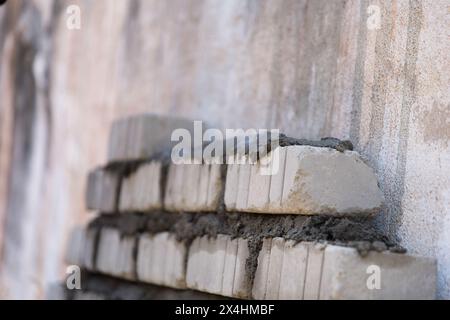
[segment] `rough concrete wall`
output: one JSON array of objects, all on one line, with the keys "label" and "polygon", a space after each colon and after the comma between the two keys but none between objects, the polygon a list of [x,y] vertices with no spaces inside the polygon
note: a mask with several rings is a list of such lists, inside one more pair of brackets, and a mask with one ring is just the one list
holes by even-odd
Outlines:
[{"label": "rough concrete wall", "polygon": [[[112,120],[119,116],[144,111],[181,115],[206,120],[219,127],[277,127],[291,135],[310,138],[330,136],[352,140],[358,149],[376,170],[389,205],[380,218],[380,226],[397,238],[410,252],[438,258],[439,297],[450,298],[450,117],[448,15],[449,0],[345,1],[308,0],[292,1],[149,0],[69,1],[34,0],[30,1],[11,1],[0,9],[0,47],[1,52],[0,81],[0,153],[1,203],[0,218],[4,219],[2,270],[5,294],[11,297],[42,297],[47,284],[61,277],[64,269],[61,263],[67,232],[73,223],[87,218],[82,202],[87,169],[105,160],[107,135]],[[82,14],[82,30],[69,30],[66,26],[66,6],[78,3]],[[367,28],[368,5],[377,5],[381,10],[380,29]]]}]

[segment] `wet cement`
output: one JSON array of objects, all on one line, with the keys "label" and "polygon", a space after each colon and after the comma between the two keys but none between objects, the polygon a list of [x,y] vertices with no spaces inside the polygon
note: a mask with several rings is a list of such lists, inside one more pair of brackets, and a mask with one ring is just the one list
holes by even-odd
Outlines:
[{"label": "wet cement", "polygon": [[375,228],[371,218],[351,218],[316,216],[284,215],[264,215],[248,213],[229,213],[225,212],[201,213],[171,213],[162,211],[143,214],[135,213],[123,213],[115,215],[101,215],[90,223],[90,228],[100,228],[106,226],[118,229],[123,236],[135,236],[141,233],[157,233],[166,231],[175,234],[177,239],[189,246],[194,239],[206,235],[214,238],[219,234],[229,235],[233,238],[243,238],[248,240],[249,256],[246,262],[246,277],[248,284],[248,289],[252,287],[257,266],[257,260],[264,238],[280,237],[298,242],[306,241],[332,244],[355,248],[361,256],[365,256],[371,251],[381,252],[387,250],[397,253],[406,253],[405,249],[397,245]]},{"label": "wet cement", "polygon": [[336,138],[330,137],[326,137],[319,140],[314,140],[300,139],[289,137],[283,134],[280,134],[279,145],[282,147],[297,145],[302,145],[318,147],[330,148],[335,149],[338,151],[343,152],[347,150],[353,150],[353,145],[351,141],[347,140],[341,140]]}]

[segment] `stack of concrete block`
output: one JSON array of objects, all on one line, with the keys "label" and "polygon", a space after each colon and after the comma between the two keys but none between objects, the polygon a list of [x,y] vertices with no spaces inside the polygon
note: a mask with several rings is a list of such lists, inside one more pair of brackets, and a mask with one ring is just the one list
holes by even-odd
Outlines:
[{"label": "stack of concrete block", "polygon": [[[114,122],[110,137],[107,166],[96,169],[89,174],[86,200],[88,208],[102,213],[123,214],[130,212],[141,212],[145,214],[163,210],[172,215],[178,212],[217,212],[223,202],[228,212],[247,212],[265,215],[271,214],[320,215],[339,217],[348,216],[366,217],[376,214],[383,207],[383,196],[373,171],[355,151],[339,151],[329,148],[295,145],[276,148],[266,154],[261,154],[258,162],[239,164],[166,164],[161,155],[170,154],[172,130],[180,128],[192,129],[192,122],[182,119],[143,114]],[[72,234],[66,260],[89,270],[116,277],[180,289],[192,289],[235,298],[274,299],[335,299],[434,298],[435,278],[435,260],[387,252],[371,252],[363,258],[354,248],[306,242],[297,243],[283,238],[267,238],[263,240],[254,275],[250,280],[246,264],[250,258],[249,239],[232,237],[226,234],[214,236],[202,235],[187,243],[178,241],[174,233],[164,232],[123,235],[119,229],[104,226],[100,228],[77,228]],[[369,271],[381,271],[379,284],[368,284]]]}]

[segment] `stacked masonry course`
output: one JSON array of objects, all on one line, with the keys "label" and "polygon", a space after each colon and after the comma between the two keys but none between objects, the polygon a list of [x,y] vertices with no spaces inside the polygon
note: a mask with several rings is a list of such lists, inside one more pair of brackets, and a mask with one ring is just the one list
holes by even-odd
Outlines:
[{"label": "stacked masonry course", "polygon": [[[179,128],[193,129],[192,121],[180,118],[143,114],[115,121],[111,130],[107,164],[91,171],[87,179],[86,208],[100,212],[90,225],[77,227],[73,230],[67,251],[67,263],[80,265],[88,272],[100,273],[112,277],[178,289],[189,289],[228,297],[254,299],[431,299],[435,297],[436,268],[434,260],[405,254],[402,249],[371,228],[371,218],[383,207],[383,197],[373,171],[351,147],[349,143],[330,138],[316,142],[280,137],[279,147],[259,156],[257,164],[175,164],[170,161],[172,131]],[[275,174],[267,175],[262,172],[262,163],[275,163],[275,156],[279,167]],[[381,272],[379,286],[369,278],[374,266]]]}]

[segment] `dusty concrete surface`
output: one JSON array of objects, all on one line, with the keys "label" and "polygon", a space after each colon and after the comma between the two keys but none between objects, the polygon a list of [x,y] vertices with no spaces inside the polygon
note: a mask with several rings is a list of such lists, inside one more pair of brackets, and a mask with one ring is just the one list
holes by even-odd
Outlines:
[{"label": "dusty concrete surface", "polygon": [[[378,220],[378,224],[412,253],[438,258],[438,297],[450,299],[450,180],[449,83],[448,0],[353,0],[221,1],[213,0],[165,1],[15,0],[0,8],[0,133],[0,219],[4,221],[1,271],[5,296],[27,298],[44,296],[45,284],[61,279],[64,271],[62,260],[65,239],[72,224],[88,219],[83,202],[85,179],[88,170],[106,159],[107,138],[112,120],[120,116],[146,111],[178,115],[207,120],[212,126],[233,128],[246,127],[278,128],[290,136],[316,139],[327,136],[351,140],[356,148],[375,169],[387,202],[387,208]],[[66,9],[69,4],[79,4],[82,13],[81,30],[69,30],[66,26]],[[378,5],[381,15],[379,28],[368,28],[368,5]],[[23,72],[18,76],[15,68],[20,64]]]}]

